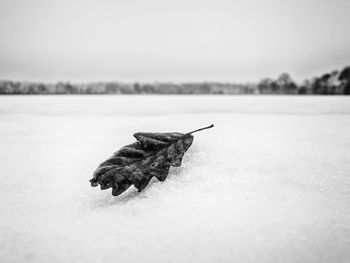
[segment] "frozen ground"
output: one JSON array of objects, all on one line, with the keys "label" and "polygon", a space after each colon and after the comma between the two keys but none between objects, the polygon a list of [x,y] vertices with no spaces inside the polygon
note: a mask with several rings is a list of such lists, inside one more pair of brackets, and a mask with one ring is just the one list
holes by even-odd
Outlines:
[{"label": "frozen ground", "polygon": [[[336,97],[180,96],[7,96],[0,98],[0,176],[1,180],[0,201],[0,262],[114,262],[190,262],[350,262],[350,98]],[[101,191],[97,188],[91,188],[88,181],[97,165],[120,147],[133,141],[132,133],[139,131],[174,131],[185,132],[215,123],[215,128],[195,134],[195,139],[180,168],[171,169],[168,179],[162,183],[155,181],[140,194],[133,188],[119,197],[112,197],[109,190]]]}]

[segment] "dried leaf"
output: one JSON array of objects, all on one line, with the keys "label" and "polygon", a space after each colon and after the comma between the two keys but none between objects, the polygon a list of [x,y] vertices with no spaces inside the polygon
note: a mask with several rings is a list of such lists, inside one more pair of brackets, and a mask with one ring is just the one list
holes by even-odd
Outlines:
[{"label": "dried leaf", "polygon": [[144,132],[135,133],[134,136],[138,141],[123,147],[107,160],[100,164],[94,173],[93,177],[90,181],[93,187],[100,185],[101,190],[113,188],[111,195],[118,196],[133,185],[141,192],[146,186],[154,175],[159,181],[164,181],[168,175],[170,166],[177,167],[181,165],[182,159],[185,153],[191,145],[194,138],[191,133],[214,127],[212,125],[184,134],[175,132],[169,133],[142,133]]}]

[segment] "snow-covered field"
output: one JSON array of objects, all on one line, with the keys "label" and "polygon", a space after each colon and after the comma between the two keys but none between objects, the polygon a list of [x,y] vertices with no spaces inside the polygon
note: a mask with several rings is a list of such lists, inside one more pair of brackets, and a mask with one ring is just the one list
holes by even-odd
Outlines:
[{"label": "snow-covered field", "polygon": [[[0,262],[119,262],[190,262],[350,262],[350,97],[219,96],[0,96],[0,244]],[[185,156],[181,168],[171,168],[168,179],[164,182],[154,181],[140,194],[133,187],[119,197],[112,197],[109,190],[103,191],[90,187],[89,181],[96,166],[122,146],[134,141],[132,134],[139,131],[172,131],[185,132],[211,124],[215,124],[215,128],[196,133],[194,143]]]}]

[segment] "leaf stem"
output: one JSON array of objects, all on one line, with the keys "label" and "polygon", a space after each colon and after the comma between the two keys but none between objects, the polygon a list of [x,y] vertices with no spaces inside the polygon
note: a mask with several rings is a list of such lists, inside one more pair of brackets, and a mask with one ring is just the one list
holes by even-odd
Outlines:
[{"label": "leaf stem", "polygon": [[211,128],[215,127],[214,126],[212,123],[211,125],[206,127],[195,130],[188,133],[186,134],[191,134],[199,131]]}]

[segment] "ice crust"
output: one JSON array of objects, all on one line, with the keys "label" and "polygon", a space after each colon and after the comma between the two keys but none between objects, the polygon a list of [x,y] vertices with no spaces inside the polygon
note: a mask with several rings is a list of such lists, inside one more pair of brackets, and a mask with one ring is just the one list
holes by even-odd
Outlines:
[{"label": "ice crust", "polygon": [[[236,96],[13,96],[0,98],[0,175],[2,180],[0,198],[0,262],[177,262],[350,262],[350,98],[340,97]],[[121,147],[134,141],[132,134],[136,132],[186,132],[211,124],[215,124],[215,128],[195,134],[194,143],[184,157],[181,168],[172,168],[165,183],[154,180],[141,194],[133,187],[119,197],[113,197],[109,190],[103,191],[90,187],[89,181],[96,166]]]}]

